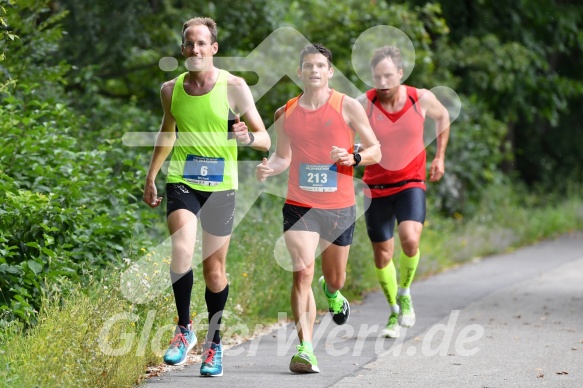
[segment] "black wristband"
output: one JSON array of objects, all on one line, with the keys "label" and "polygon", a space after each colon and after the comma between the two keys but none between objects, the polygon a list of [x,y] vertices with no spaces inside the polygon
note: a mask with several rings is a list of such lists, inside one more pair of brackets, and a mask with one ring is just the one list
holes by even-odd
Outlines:
[{"label": "black wristband", "polygon": [[353,167],[357,167],[361,161],[361,156],[358,152],[354,152],[353,154],[354,162]]},{"label": "black wristband", "polygon": [[249,143],[243,145],[245,146],[249,146],[254,142],[255,138],[253,132],[250,132],[249,130],[248,135],[250,139]]}]

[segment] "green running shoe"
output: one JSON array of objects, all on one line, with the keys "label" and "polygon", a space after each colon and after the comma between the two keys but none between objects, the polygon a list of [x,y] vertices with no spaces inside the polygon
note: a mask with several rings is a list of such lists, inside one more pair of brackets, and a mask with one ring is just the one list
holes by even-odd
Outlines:
[{"label": "green running shoe", "polygon": [[344,296],[338,290],[335,297],[331,298],[327,296],[326,291],[326,284],[323,275],[319,280],[320,287],[322,288],[327,299],[329,307],[329,312],[332,312],[334,322],[339,325],[343,325],[348,321],[350,313],[350,307],[348,302]]},{"label": "green running shoe", "polygon": [[386,338],[398,338],[400,334],[400,328],[401,328],[398,322],[398,314],[396,313],[392,313],[389,318],[388,322],[386,326],[381,332],[381,336],[385,337]]},{"label": "green running shoe", "polygon": [[400,325],[403,327],[412,327],[415,323],[416,319],[411,297],[410,295],[397,295],[397,302],[400,307]]},{"label": "green running shoe", "polygon": [[308,350],[302,345],[297,345],[298,352],[293,356],[292,356],[289,367],[290,371],[294,373],[319,373],[320,371],[318,367],[316,358],[312,351]]}]

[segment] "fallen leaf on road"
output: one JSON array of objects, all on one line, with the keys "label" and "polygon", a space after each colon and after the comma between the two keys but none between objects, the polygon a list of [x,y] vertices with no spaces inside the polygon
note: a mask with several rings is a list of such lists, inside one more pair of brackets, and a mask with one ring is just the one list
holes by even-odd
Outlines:
[{"label": "fallen leaf on road", "polygon": [[569,373],[566,371],[562,371],[560,372],[556,372],[557,375],[566,375]]},{"label": "fallen leaf on road", "polygon": [[543,375],[545,374],[541,373],[537,375],[537,378],[542,378],[545,376]]}]

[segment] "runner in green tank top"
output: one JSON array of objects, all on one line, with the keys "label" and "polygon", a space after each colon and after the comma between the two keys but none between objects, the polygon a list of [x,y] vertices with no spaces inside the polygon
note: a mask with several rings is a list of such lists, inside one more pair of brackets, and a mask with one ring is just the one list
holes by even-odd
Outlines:
[{"label": "runner in green tank top", "polygon": [[[166,189],[167,199],[167,221],[172,240],[172,255],[170,272],[179,322],[173,340],[164,357],[166,364],[177,365],[185,363],[188,351],[196,345],[196,337],[190,323],[190,297],[193,283],[192,262],[196,238],[197,219],[201,219],[202,235],[203,273],[206,285],[205,298],[209,314],[209,329],[203,349],[203,355],[200,373],[204,376],[219,376],[223,375],[222,360],[222,347],[219,334],[222,313],[228,296],[228,286],[226,274],[226,256],[232,231],[237,181],[237,145],[249,146],[266,152],[272,144],[258,113],[250,90],[244,80],[213,66],[213,57],[218,51],[216,23],[211,19],[197,16],[183,24],[182,53],[186,59],[187,72],[161,86],[161,100],[164,113],[145,184],[143,201],[153,208],[159,206],[163,199],[157,195],[155,179],[163,163],[172,152]],[[241,114],[245,121],[239,120]]]},{"label": "runner in green tank top", "polygon": [[178,136],[175,143],[168,172],[168,183],[183,183],[197,190],[204,191],[220,191],[237,189],[237,143],[228,131],[229,118],[233,118],[227,95],[227,81],[229,77],[234,77],[224,70],[219,70],[215,85],[209,92],[203,95],[191,95],[186,92],[184,85],[184,80],[188,73],[184,73],[176,78],[171,101],[171,113],[175,118],[178,131]]}]

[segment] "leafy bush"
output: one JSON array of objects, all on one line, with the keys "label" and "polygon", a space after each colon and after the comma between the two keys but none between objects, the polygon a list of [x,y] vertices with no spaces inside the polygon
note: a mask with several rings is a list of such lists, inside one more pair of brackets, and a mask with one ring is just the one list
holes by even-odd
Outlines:
[{"label": "leafy bush", "polygon": [[0,131],[3,135],[0,141],[0,192],[4,193],[5,200],[0,205],[0,266],[0,308],[28,322],[33,320],[33,314],[39,303],[43,285],[62,276],[82,280],[79,275],[93,272],[99,268],[119,265],[121,257],[128,256],[140,241],[135,236],[145,237],[142,217],[148,217],[138,212],[141,181],[135,171],[140,169],[138,158],[124,158],[120,140],[109,140],[92,147],[81,147],[74,135],[86,124],[84,119],[75,115],[62,104],[33,100],[25,101],[9,94],[0,108]]},{"label": "leafy bush", "polygon": [[121,144],[123,132],[142,129],[151,124],[149,115],[136,108],[135,100],[126,104],[95,98],[93,102],[94,111],[88,111],[89,118],[71,109],[72,99],[65,89],[67,73],[71,67],[65,61],[55,60],[63,34],[61,23],[67,12],[52,13],[47,0],[34,2],[2,2],[5,18],[0,21],[10,33],[1,35],[2,50],[6,55],[0,69],[9,79],[0,88],[0,190],[5,199],[0,205],[0,322],[6,323],[16,317],[28,324],[34,324],[42,295],[66,293],[67,289],[62,282],[63,278],[84,283],[99,270],[106,271],[121,264],[121,258],[131,256],[148,236],[144,230],[154,212],[147,212],[140,204],[145,159]]},{"label": "leafy bush", "polygon": [[[505,178],[498,166],[510,157],[508,147],[502,142],[507,131],[507,127],[484,110],[483,105],[475,99],[468,99],[461,97],[463,106],[460,115],[451,127],[450,138],[446,152],[446,173],[441,181],[436,184],[429,184],[429,192],[428,199],[430,206],[440,210],[447,215],[458,213],[469,215],[473,214],[489,187],[502,184]],[[428,157],[428,165],[435,154],[435,143],[429,146]]]}]

